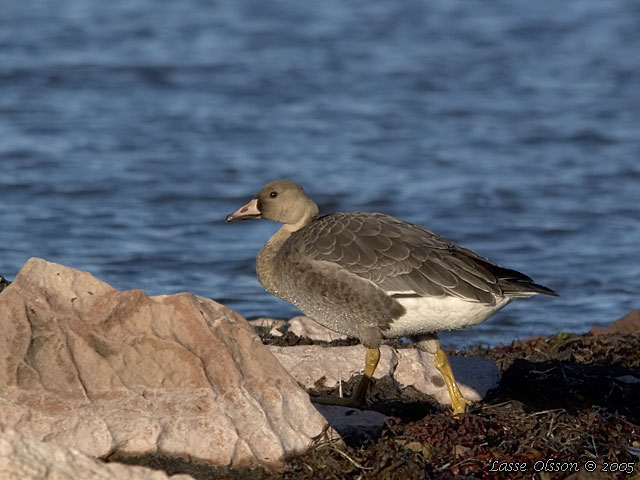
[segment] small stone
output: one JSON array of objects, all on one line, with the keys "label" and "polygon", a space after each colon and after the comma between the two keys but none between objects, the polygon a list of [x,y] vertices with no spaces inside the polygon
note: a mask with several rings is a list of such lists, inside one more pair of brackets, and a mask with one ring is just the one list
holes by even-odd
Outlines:
[{"label": "small stone", "polygon": [[615,377],[615,379],[624,383],[631,384],[636,384],[640,383],[640,378],[630,375],[625,375],[623,376]]},{"label": "small stone", "polygon": [[460,444],[456,444],[453,448],[453,455],[457,457],[459,457],[465,455],[471,448]]},{"label": "small stone", "polygon": [[339,433],[342,438],[346,440],[363,437],[376,438],[380,433],[385,424],[386,416],[380,413],[370,410],[361,410],[349,407],[330,405],[320,405],[316,404],[316,408],[325,418],[333,429]]}]

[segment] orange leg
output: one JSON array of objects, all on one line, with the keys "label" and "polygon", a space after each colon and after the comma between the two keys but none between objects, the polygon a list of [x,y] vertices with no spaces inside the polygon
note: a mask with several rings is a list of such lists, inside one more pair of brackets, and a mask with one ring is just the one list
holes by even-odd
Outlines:
[{"label": "orange leg", "polygon": [[466,405],[471,403],[463,397],[456,382],[449,362],[446,353],[440,348],[437,349],[434,360],[434,365],[442,375],[448,390],[454,415],[465,413]]}]

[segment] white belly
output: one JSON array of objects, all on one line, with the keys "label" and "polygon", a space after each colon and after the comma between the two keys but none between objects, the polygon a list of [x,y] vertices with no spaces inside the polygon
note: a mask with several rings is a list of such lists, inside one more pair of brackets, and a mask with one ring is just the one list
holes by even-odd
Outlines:
[{"label": "white belly", "polygon": [[406,310],[405,314],[392,322],[389,329],[382,332],[384,337],[393,338],[461,328],[479,323],[487,319],[509,303],[512,299],[507,297],[497,298],[495,305],[489,305],[477,302],[466,301],[460,298],[447,296],[448,297],[420,297],[398,298],[397,300]]}]

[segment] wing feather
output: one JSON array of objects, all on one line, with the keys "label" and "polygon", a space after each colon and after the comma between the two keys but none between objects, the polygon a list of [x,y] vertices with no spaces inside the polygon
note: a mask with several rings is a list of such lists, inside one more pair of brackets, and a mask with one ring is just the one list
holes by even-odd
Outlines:
[{"label": "wing feather", "polygon": [[423,227],[378,213],[339,213],[321,217],[307,226],[292,234],[280,254],[296,254],[296,261],[314,264],[319,269],[324,262],[330,262],[390,293],[413,294],[421,296],[439,296],[450,295],[489,304],[495,303],[495,297],[514,289],[510,285],[516,283],[520,292],[525,292],[528,284],[535,286],[529,278],[513,270],[504,269],[470,250],[458,246]]}]

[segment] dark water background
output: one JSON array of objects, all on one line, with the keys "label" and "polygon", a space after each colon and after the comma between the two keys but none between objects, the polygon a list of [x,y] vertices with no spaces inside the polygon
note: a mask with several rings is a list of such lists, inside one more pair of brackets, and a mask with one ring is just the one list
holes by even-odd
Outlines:
[{"label": "dark water background", "polygon": [[516,302],[482,325],[445,335],[447,346],[506,343],[516,338],[565,330],[578,332],[612,321],[640,304],[640,3],[628,0],[599,2],[572,0],[349,2],[248,1],[66,0],[0,0],[0,273],[11,280],[28,257],[37,256],[91,272],[120,289],[141,288],[154,295],[186,291],[218,299],[246,316],[291,317],[297,310],[265,293],[256,281],[253,263],[256,253],[277,226],[266,222],[224,224],[224,216],[247,201],[265,181],[288,176],[303,184],[324,212],[358,210],[385,212],[424,225],[504,265],[521,270],[563,295]]}]

